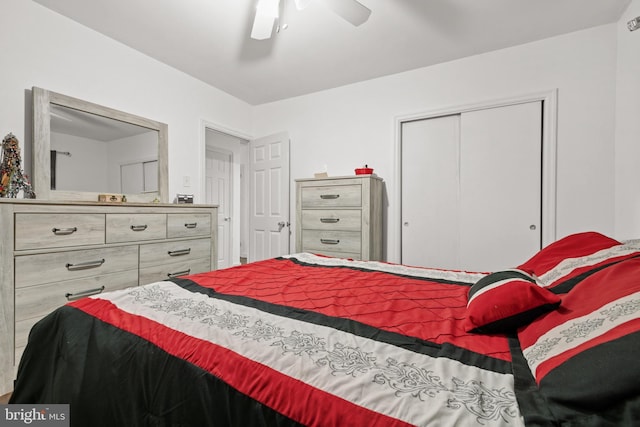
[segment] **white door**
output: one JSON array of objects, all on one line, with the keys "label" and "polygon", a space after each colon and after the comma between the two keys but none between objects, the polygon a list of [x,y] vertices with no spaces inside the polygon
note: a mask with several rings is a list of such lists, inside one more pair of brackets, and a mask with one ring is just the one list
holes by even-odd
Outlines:
[{"label": "white door", "polygon": [[289,137],[286,132],[250,141],[249,147],[249,162],[250,210],[249,262],[256,261],[288,254],[289,250],[290,231],[289,214],[290,187],[289,176]]},{"label": "white door", "polygon": [[218,233],[217,237],[218,241],[218,269],[233,266],[230,229],[231,216],[231,193],[232,189],[231,180],[232,159],[230,154],[215,150],[206,149],[206,170],[205,170],[206,182],[205,188],[206,194],[206,203],[218,205]]},{"label": "white door", "polygon": [[475,271],[503,269],[517,266],[536,253],[541,248],[541,181],[542,137],[541,133],[542,107],[541,101],[482,110],[462,114],[461,121],[460,210],[463,214],[460,223],[460,264],[466,268]]},{"label": "white door", "polygon": [[459,171],[459,137],[460,115],[452,115],[434,119],[422,120],[404,123],[402,127],[402,232],[402,263],[410,265],[427,266],[454,269],[459,266],[458,240],[459,226],[458,194],[456,190]]},{"label": "white door", "polygon": [[540,101],[509,106],[492,108],[448,116],[402,123],[402,209],[401,261],[406,264],[477,271],[490,271],[517,266],[539,250],[541,243],[541,195],[542,105]]}]

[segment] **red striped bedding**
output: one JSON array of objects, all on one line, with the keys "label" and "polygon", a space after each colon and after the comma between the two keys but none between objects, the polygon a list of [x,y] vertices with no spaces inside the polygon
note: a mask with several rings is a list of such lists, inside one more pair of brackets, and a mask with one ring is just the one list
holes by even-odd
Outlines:
[{"label": "red striped bedding", "polygon": [[[636,350],[640,350],[640,252],[634,244],[624,244],[595,233],[581,233],[556,242],[516,269],[526,273],[524,282],[555,294],[562,301],[523,323],[499,333],[467,332],[469,292],[487,273],[462,272],[298,254],[113,292],[80,300],[58,309],[34,327],[21,363],[12,402],[70,403],[72,425],[291,426],[409,426],[532,426],[633,425],[640,422],[640,367]],[[512,288],[501,296],[506,305]]]},{"label": "red striped bedding", "polygon": [[[70,414],[78,425],[97,425],[108,419],[111,425],[134,425],[159,417],[179,425],[289,425],[332,426],[355,425],[380,426],[430,425],[436,420],[451,425],[522,426],[513,387],[507,337],[468,334],[459,324],[464,317],[467,288],[484,274],[413,268],[390,264],[350,261],[302,254],[104,294],[71,303],[34,327],[20,370],[29,373],[54,365],[56,379],[44,387],[42,379],[19,374],[14,397],[16,401],[69,401],[74,408],[93,407],[91,411]],[[208,399],[187,389],[192,386],[198,391],[224,387],[233,398],[215,392],[197,412],[184,402]],[[91,388],[99,388],[102,394],[122,397],[105,402]],[[164,374],[180,371],[179,379]],[[87,381],[87,375],[100,381]],[[120,390],[126,381],[126,392]]]}]

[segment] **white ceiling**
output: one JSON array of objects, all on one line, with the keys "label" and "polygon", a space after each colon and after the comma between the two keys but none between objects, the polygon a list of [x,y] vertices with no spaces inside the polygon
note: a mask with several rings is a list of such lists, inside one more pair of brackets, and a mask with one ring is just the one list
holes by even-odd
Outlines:
[{"label": "white ceiling", "polygon": [[51,132],[53,132],[105,142],[110,141],[114,141],[150,132],[157,132],[157,131],[133,124],[87,112],[82,111],[59,105],[51,104],[50,120]]},{"label": "white ceiling", "polygon": [[370,19],[359,27],[352,26],[317,0],[302,11],[297,11],[292,0],[283,0],[281,21],[289,26],[267,41],[256,41],[249,38],[257,0],[33,0],[38,3],[222,90],[251,104],[260,104],[435,64],[617,21],[631,0],[359,0],[372,11]]}]

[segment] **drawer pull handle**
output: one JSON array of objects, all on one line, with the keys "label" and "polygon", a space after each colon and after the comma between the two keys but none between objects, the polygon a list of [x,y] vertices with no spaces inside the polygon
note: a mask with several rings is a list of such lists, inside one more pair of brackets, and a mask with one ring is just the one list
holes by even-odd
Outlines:
[{"label": "drawer pull handle", "polygon": [[70,228],[53,228],[52,231],[55,235],[68,235],[73,233],[77,231],[77,227],[74,227]]},{"label": "drawer pull handle", "polygon": [[321,194],[320,197],[322,199],[337,199],[341,196],[338,194]]},{"label": "drawer pull handle", "polygon": [[75,264],[69,263],[66,264],[66,268],[70,271],[86,269],[99,267],[105,263],[105,259],[100,259],[102,260],[84,262]]},{"label": "drawer pull handle", "polygon": [[188,229],[193,229],[197,227],[197,222],[193,222],[195,223],[185,223],[184,226]]},{"label": "drawer pull handle", "polygon": [[321,243],[326,244],[335,245],[339,244],[340,240],[338,239],[322,239],[322,238],[320,239]]},{"label": "drawer pull handle", "polygon": [[75,300],[89,296],[102,293],[105,289],[104,285],[99,288],[92,289],[83,291],[76,293],[66,293],[65,296],[69,302]]},{"label": "drawer pull handle", "polygon": [[320,222],[325,223],[338,223],[340,219],[338,218],[320,218]]},{"label": "drawer pull handle", "polygon": [[131,225],[130,227],[132,231],[142,231],[146,230],[148,226],[146,225]]},{"label": "drawer pull handle", "polygon": [[168,255],[171,256],[178,256],[191,254],[190,253],[191,248],[187,248],[185,249],[176,250],[172,251],[168,251]]},{"label": "drawer pull handle", "polygon": [[176,277],[188,275],[190,273],[190,269],[188,269],[186,270],[173,273],[169,273],[166,275],[170,278],[174,278]]}]

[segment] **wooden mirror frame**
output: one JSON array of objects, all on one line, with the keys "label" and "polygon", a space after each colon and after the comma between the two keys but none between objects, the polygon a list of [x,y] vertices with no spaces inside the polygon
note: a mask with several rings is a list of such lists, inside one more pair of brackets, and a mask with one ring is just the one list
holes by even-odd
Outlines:
[{"label": "wooden mirror frame", "polygon": [[37,87],[32,87],[33,103],[33,141],[32,164],[32,183],[37,199],[75,201],[98,201],[98,196],[101,192],[51,190],[51,174],[50,141],[51,105],[53,104],[144,127],[158,132],[158,192],[126,195],[129,202],[151,202],[157,199],[162,203],[168,203],[168,128],[166,124],[120,111]]}]

